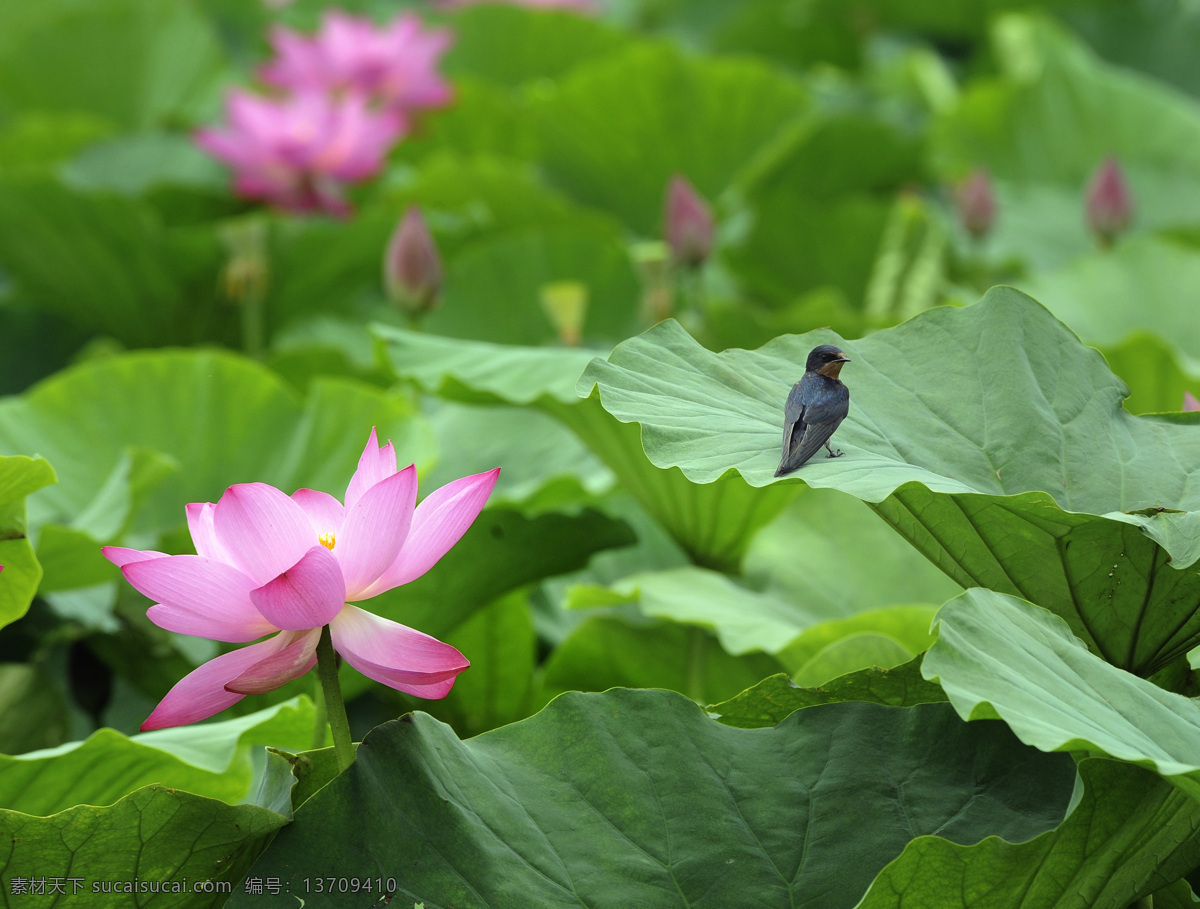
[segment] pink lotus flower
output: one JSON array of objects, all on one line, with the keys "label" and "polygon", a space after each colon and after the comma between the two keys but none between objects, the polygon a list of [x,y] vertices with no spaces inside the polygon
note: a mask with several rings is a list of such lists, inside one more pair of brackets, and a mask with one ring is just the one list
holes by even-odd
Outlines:
[{"label": "pink lotus flower", "polygon": [[108,546],[102,551],[136,589],[157,602],[146,613],[155,624],[170,631],[234,643],[250,642],[273,632],[273,637],[209,660],[176,684],[141,726],[142,731],[198,722],[231,706],[247,695],[270,691],[312,669],[321,628],[328,624],[335,649],[359,672],[392,688],[425,698],[443,698],[469,662],[454,648],[418,631],[374,615],[352,604],[421,577],[459,540],[478,515],[495,485],[500,468],[450,482],[416,505],[417,479],[414,465],[398,471],[392,443],[379,447],[374,429],[342,501],[322,492],[302,488],[291,496],[261,482],[230,486],[218,502],[187,505],[187,520],[197,555],[178,555]]},{"label": "pink lotus flower", "polygon": [[363,96],[351,92],[335,98],[318,92],[303,92],[281,100],[270,100],[235,88],[226,99],[230,124],[224,129],[200,129],[194,137],[199,147],[233,167],[235,191],[244,198],[265,200],[293,212],[322,211],[343,215],[350,209],[343,195],[344,185],[365,180],[379,171],[391,146],[405,132],[406,122],[397,112],[371,110]]},{"label": "pink lotus flower", "polygon": [[1200,411],[1200,400],[1189,391],[1185,390],[1184,392],[1182,408],[1183,412],[1194,411]]},{"label": "pink lotus flower", "polygon": [[670,180],[664,205],[664,236],[674,262],[694,267],[700,265],[709,257],[714,241],[714,221],[709,206],[685,177],[677,175]]},{"label": "pink lotus flower", "polygon": [[259,71],[265,82],[295,91],[356,92],[402,112],[444,106],[451,98],[451,88],[436,70],[440,58],[452,42],[451,32],[443,29],[423,30],[421,20],[411,13],[399,14],[387,26],[377,27],[369,18],[352,16],[339,10],[326,11],[319,31],[310,37],[277,25],[269,37],[278,57]]}]

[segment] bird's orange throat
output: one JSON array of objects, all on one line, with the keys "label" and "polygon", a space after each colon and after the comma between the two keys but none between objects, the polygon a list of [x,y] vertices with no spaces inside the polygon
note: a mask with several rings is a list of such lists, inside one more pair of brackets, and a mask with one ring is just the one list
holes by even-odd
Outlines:
[{"label": "bird's orange throat", "polygon": [[835,360],[823,365],[817,372],[822,375],[835,379],[839,379],[840,371],[845,361]]}]

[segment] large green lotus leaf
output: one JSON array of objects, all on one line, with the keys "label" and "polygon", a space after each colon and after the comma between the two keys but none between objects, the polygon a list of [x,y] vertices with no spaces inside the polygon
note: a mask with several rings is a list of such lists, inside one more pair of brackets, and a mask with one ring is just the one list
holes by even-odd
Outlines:
[{"label": "large green lotus leaf", "polygon": [[692,481],[704,485],[739,473],[753,488],[775,484],[783,403],[810,349],[818,343],[839,342],[853,360],[842,375],[851,390],[850,414],[833,441],[847,453],[833,460],[818,456],[782,482],[839,489],[863,500],[960,585],[989,587],[1045,605],[1067,618],[1073,630],[1112,662],[1148,675],[1200,642],[1200,575],[1191,567],[1200,554],[1200,491],[1187,479],[1200,465],[1200,437],[1187,425],[1129,414],[1120,405],[1128,390],[1101,359],[1035,301],[1009,288],[995,288],[977,306],[934,310],[860,341],[847,343],[824,331],[781,338],[756,351],[732,350],[717,354],[701,348],[673,321],[618,346],[607,360],[594,360],[579,382],[580,393],[598,395],[608,413],[638,429],[648,458],[662,469],[678,468]]},{"label": "large green lotus leaf", "polygon": [[1062,10],[1058,15],[1078,35],[1103,58],[1124,67],[1140,71],[1179,88],[1194,97],[1200,96],[1200,73],[1195,69],[1193,50],[1200,37],[1200,22],[1184,7],[1159,8],[1120,2],[1109,2],[1096,7],[1086,4]]},{"label": "large green lotus leaf", "polygon": [[537,642],[527,591],[518,590],[500,598],[472,615],[444,638],[470,659],[472,667],[458,677],[449,695],[440,701],[406,699],[412,709],[422,709],[436,718],[451,725],[464,738],[525,718],[534,710],[534,677]]},{"label": "large green lotus leaf", "polygon": [[797,80],[756,60],[688,58],[667,45],[643,45],[581,66],[533,101],[545,164],[551,179],[578,200],[618,215],[643,236],[659,235],[665,189],[673,174],[684,173],[702,195],[713,201],[734,184],[754,161],[790,135],[809,110],[808,94]]},{"label": "large green lotus leaf", "polygon": [[576,381],[593,354],[581,349],[519,347],[449,339],[376,325],[372,328],[396,377],[415,381],[428,392],[457,401],[474,404],[530,405],[563,421],[612,472],[620,485],[662,524],[698,564],[721,569],[735,569],[753,534],[778,514],[795,493],[782,487],[763,496],[732,474],[707,487],[690,482],[678,469],[659,470],[645,459],[636,428],[614,421],[594,399],[581,400],[575,391]]},{"label": "large green lotus leaf", "polygon": [[[909,907],[985,909],[1097,909],[1149,905],[1137,901],[1189,872],[1200,859],[1200,842],[1194,832],[1200,820],[1200,806],[1160,778],[1144,770],[1118,762],[1093,757],[1078,764],[1083,794],[1061,826],[1020,844],[993,835],[976,844],[962,845],[931,835],[912,840],[901,855],[881,871],[857,909],[883,909]],[[1154,896],[1153,906],[1173,905]]]},{"label": "large green lotus leaf", "polygon": [[[5,852],[0,870],[14,899],[59,904],[54,895],[62,895],[61,904],[113,909],[220,909],[252,863],[287,819],[284,815],[253,805],[231,805],[185,791],[154,785],[137,790],[107,808],[81,804],[49,817],[35,817],[8,810],[0,810],[0,831],[11,845]],[[22,892],[17,881],[30,882]]]},{"label": "large green lotus leaf", "polygon": [[[443,257],[451,262],[462,247],[483,237],[525,230],[574,227],[608,228],[615,237],[621,237],[619,224],[613,219],[577,205],[539,181],[532,164],[486,155],[467,156],[449,150],[424,157],[412,180],[389,194],[387,204],[394,214],[413,204],[421,207]],[[479,9],[508,9],[500,6],[489,5]]]},{"label": "large green lotus leaf", "polygon": [[567,605],[573,609],[633,604],[646,616],[712,630],[727,652],[734,655],[758,652],[771,654],[803,684],[815,685],[854,670],[873,665],[889,667],[906,661],[933,643],[928,631],[935,607],[896,607],[866,611],[833,622],[805,602],[752,590],[723,574],[691,565],[671,569],[631,574],[609,587],[583,586],[573,589]]},{"label": "large green lotus leaf", "polygon": [[849,617],[863,611],[902,604],[941,604],[961,591],[959,586],[917,553],[862,502],[837,490],[812,488],[797,496],[776,519],[761,530],[749,546],[741,570],[752,585],[804,604],[823,619]]},{"label": "large green lotus leaf", "polygon": [[[361,383],[342,380],[316,381],[304,401],[267,368],[240,356],[212,351],[141,352],[89,361],[49,378],[24,394],[0,401],[0,450],[41,454],[58,463],[60,482],[31,502],[31,520],[75,525],[100,539],[126,529],[159,532],[183,523],[183,503],[216,500],[231,483],[264,481],[289,491],[303,485],[342,495],[373,425],[381,438],[393,438],[401,458],[422,461],[429,455],[425,426],[403,400]],[[127,514],[131,501],[140,502],[135,514]]]},{"label": "large green lotus leaf", "polygon": [[577,501],[586,501],[605,492],[613,485],[613,474],[562,424],[540,411],[506,406],[472,406],[449,401],[440,401],[428,416],[437,442],[438,458],[432,470],[423,478],[432,489],[470,473],[480,463],[502,465],[503,469],[489,501],[519,503],[527,509],[550,509],[561,498]]},{"label": "large green lotus leaf", "polygon": [[56,481],[55,472],[45,460],[20,456],[12,457],[0,457],[0,565],[3,569],[0,573],[0,628],[18,619],[25,614],[38,588],[43,571],[26,536],[25,500],[28,495]]},{"label": "large green lotus leaf", "polygon": [[52,111],[96,113],[129,128],[163,125],[173,117],[195,113],[200,106],[209,107],[223,63],[219,45],[208,23],[187,0],[165,4],[150,0],[110,0],[104,3],[37,3],[41,10],[21,16],[0,14],[7,28],[0,28],[0,110],[20,107]]},{"label": "large green lotus leaf", "polygon": [[0,264],[9,272],[19,298],[28,304],[58,314],[82,328],[103,331],[131,346],[193,342],[202,339],[230,340],[236,311],[218,301],[213,288],[221,254],[216,238],[206,228],[185,233],[165,230],[158,213],[144,201],[110,194],[75,192],[49,179],[7,180],[0,191]]},{"label": "large green lotus leaf", "polygon": [[471,404],[534,405],[547,412],[577,403],[575,382],[594,356],[594,350],[566,347],[532,348],[457,340],[398,329],[376,323],[370,327],[396,377],[414,381],[426,391],[453,400]]},{"label": "large green lotus leaf", "polygon": [[232,803],[244,799],[250,790],[255,766],[250,751],[265,744],[297,751],[311,745],[314,720],[313,704],[306,698],[296,698],[244,717],[128,736],[107,728],[99,729],[86,740],[14,757],[0,755],[0,804],[8,811],[47,817],[79,804],[110,805],[146,785],[161,784]]},{"label": "large green lotus leaf", "polygon": [[111,191],[128,195],[140,195],[158,186],[173,185],[227,195],[228,174],[218,162],[203,152],[188,135],[158,131],[148,131],[126,135],[91,145],[62,169],[63,181],[71,187],[86,190]]},{"label": "large green lotus leaf", "polygon": [[912,605],[870,610],[848,618],[826,622],[809,629],[776,655],[798,685],[817,686],[856,671],[873,667],[890,668],[904,664],[925,650],[934,641],[928,629],[936,610],[934,606]]},{"label": "large green lotus leaf", "polygon": [[505,593],[535,582],[584,567],[595,553],[611,548],[632,545],[636,540],[626,523],[591,508],[573,509],[571,513],[553,512],[528,516],[522,509],[500,506],[484,510],[461,540],[444,556],[435,569],[410,583],[383,593],[371,600],[371,611],[438,637],[445,636],[480,609]]},{"label": "large green lotus leaf", "polygon": [[268,327],[272,333],[296,320],[314,316],[328,316],[353,310],[357,301],[379,297],[382,283],[382,264],[388,237],[403,213],[403,208],[367,207],[353,219],[344,221],[322,218],[281,218],[271,221],[269,232],[270,273],[266,303]]},{"label": "large green lotus leaf", "polygon": [[8,120],[0,130],[0,169],[7,174],[21,174],[38,173],[48,176],[56,172],[57,168],[95,142],[111,138],[118,128],[107,119],[86,113],[50,113],[42,111],[22,111]]},{"label": "large green lotus leaf", "polygon": [[528,81],[558,78],[582,62],[614,52],[630,42],[625,34],[601,22],[569,11],[524,9],[518,5],[500,4],[481,4],[462,11],[453,21],[455,43],[445,58],[444,69],[451,76],[468,75],[502,85],[513,87]]},{"label": "large green lotus leaf", "polygon": [[[1191,371],[1200,370],[1200,333],[1195,330],[1194,310],[1182,288],[1193,286],[1200,278],[1200,248],[1144,233],[1119,242],[1106,254],[1081,258],[1056,270],[1038,272],[1022,285],[1090,343],[1100,346],[1117,345],[1151,327],[1157,336],[1166,339]],[[1168,409],[1180,409],[1180,395]]]},{"label": "large green lotus leaf", "polygon": [[[917,139],[879,117],[853,111],[821,119],[775,166],[760,176],[746,195],[746,205],[753,210],[752,227],[724,256],[747,286],[775,307],[790,303],[800,294],[819,288],[834,288],[854,312],[862,311],[898,186],[920,178]],[[805,255],[796,255],[796,248],[804,248]]]},{"label": "large green lotus leaf", "polygon": [[[250,872],[251,879],[280,878],[292,893],[235,894],[230,906],[293,906],[303,879],[329,875],[393,876],[399,900],[446,906],[630,907],[788,905],[833,908],[853,906],[882,867],[916,836],[935,835],[967,845],[990,835],[1025,840],[1061,822],[1076,776],[1068,756],[1042,754],[1018,744],[1002,724],[963,724],[945,704],[902,709],[866,704],[836,704],[800,711],[772,730],[738,730],[714,722],[685,698],[669,692],[616,690],[602,694],[567,693],[531,719],[460,742],[448,728],[419,713],[379,726],[360,745],[355,765],[307,801]],[[307,906],[336,907],[362,904],[362,896],[303,893]]]},{"label": "large green lotus leaf", "polygon": [[1194,798],[1200,801],[1200,704],[1109,664],[1088,651],[1061,619],[1042,608],[1010,596],[983,589],[972,589],[946,604],[938,615],[938,641],[924,657],[923,676],[939,683],[963,718],[1002,718],[1024,742],[1045,751],[1097,751],[1154,770]]},{"label": "large green lotus leaf", "polygon": [[911,707],[918,704],[946,702],[947,698],[940,686],[925,679],[920,672],[923,654],[891,669],[871,667],[848,673],[816,687],[800,687],[782,673],[766,678],[732,698],[708,707],[708,711],[723,723],[741,728],[758,728],[775,726],[797,710],[822,704],[858,701],[900,707]]},{"label": "large green lotus leaf", "polygon": [[499,343],[536,345],[556,341],[562,334],[548,315],[543,294],[549,285],[567,282],[579,284],[584,304],[583,316],[576,328],[576,339],[615,341],[629,335],[638,325],[639,284],[620,234],[608,227],[585,223],[514,232],[480,240],[463,249],[447,265],[442,303],[423,322],[429,331],[448,336],[485,340]]},{"label": "large green lotus leaf", "polygon": [[1177,411],[1182,409],[1185,392],[1200,393],[1200,375],[1185,372],[1177,362],[1173,353],[1161,337],[1138,331],[1119,345],[1104,348],[1102,352],[1113,371],[1125,381],[1132,393],[1123,406],[1132,413],[1148,413]]},{"label": "large green lotus leaf", "polygon": [[1159,82],[1099,60],[1087,47],[1044,17],[1016,15],[1001,19],[995,30],[995,52],[1004,75],[972,86],[936,127],[932,135],[934,164],[946,179],[960,179],[971,166],[985,165],[997,179],[998,217],[986,250],[997,261],[1018,257],[1036,268],[1060,266],[1095,250],[1095,243],[1085,227],[1084,187],[1103,158],[1116,154],[1129,181],[1135,209],[1133,230],[1140,232],[1196,223],[1191,190],[1200,175],[1200,104]]},{"label": "large green lotus leaf", "polygon": [[458,155],[493,155],[520,161],[535,161],[539,152],[535,124],[531,122],[523,93],[467,75],[455,79],[455,100],[452,106],[424,119],[418,132],[400,144],[395,153],[396,158],[419,165],[431,153],[449,151]]},{"label": "large green lotus leaf", "polygon": [[36,382],[69,365],[72,359],[89,339],[90,333],[61,316],[34,307],[17,305],[0,308],[0,395],[18,393]]},{"label": "large green lotus leaf", "polygon": [[629,617],[603,614],[587,617],[558,642],[543,668],[540,697],[542,703],[567,691],[604,691],[614,687],[658,688],[680,692],[698,703],[710,703],[735,696],[764,677],[780,672],[782,665],[772,657],[761,652],[732,657],[706,629],[650,620],[634,614]]},{"label": "large green lotus leaf", "polygon": [[796,639],[803,630],[821,622],[822,615],[805,604],[783,597],[750,589],[725,574],[693,566],[683,566],[665,570],[633,573],[610,586],[584,585],[571,590],[567,608],[579,609],[632,604],[647,616],[705,628],[714,632],[727,652],[736,655],[753,652],[776,654]]},{"label": "large green lotus leaf", "polygon": [[807,5],[803,15],[797,15],[787,0],[764,0],[751,4],[731,4],[716,0],[680,0],[654,4],[654,13],[662,18],[660,28],[680,35],[687,43],[700,45],[721,53],[751,53],[773,59],[801,71],[826,63],[848,70],[857,69],[861,63],[863,34],[856,20],[857,10],[835,0],[816,0]]}]

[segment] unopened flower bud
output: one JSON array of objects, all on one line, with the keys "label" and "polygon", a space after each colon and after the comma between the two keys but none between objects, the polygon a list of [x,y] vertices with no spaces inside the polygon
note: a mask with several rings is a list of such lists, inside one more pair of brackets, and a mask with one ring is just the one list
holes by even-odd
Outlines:
[{"label": "unopened flower bud", "polygon": [[437,304],[442,282],[442,268],[439,254],[420,210],[414,206],[408,209],[391,236],[386,249],[383,267],[385,288],[390,299],[411,316],[420,316],[432,310]]},{"label": "unopened flower bud", "polygon": [[996,200],[990,175],[986,169],[978,167],[973,169],[957,188],[955,195],[959,216],[964,227],[973,238],[980,241],[990,230],[996,217]]},{"label": "unopened flower bud", "polygon": [[1129,226],[1132,220],[1133,204],[1128,184],[1116,158],[1110,156],[1101,164],[1090,181],[1086,196],[1086,216],[1088,226],[1104,246],[1110,246],[1115,238]]},{"label": "unopened flower bud", "polygon": [[714,241],[714,221],[709,206],[685,177],[677,175],[671,179],[666,196],[664,218],[664,238],[670,250],[673,263],[692,267],[698,267],[709,257]]},{"label": "unopened flower bud", "polygon": [[1183,400],[1182,410],[1186,412],[1189,411],[1200,411],[1200,400],[1189,391],[1185,390]]}]

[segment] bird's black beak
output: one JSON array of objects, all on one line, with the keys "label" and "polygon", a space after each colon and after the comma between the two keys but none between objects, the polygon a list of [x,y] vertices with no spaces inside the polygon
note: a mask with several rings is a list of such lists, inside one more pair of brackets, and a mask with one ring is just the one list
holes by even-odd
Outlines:
[{"label": "bird's black beak", "polygon": [[841,363],[852,362],[852,360],[843,353],[835,360],[832,362],[839,362]]}]

